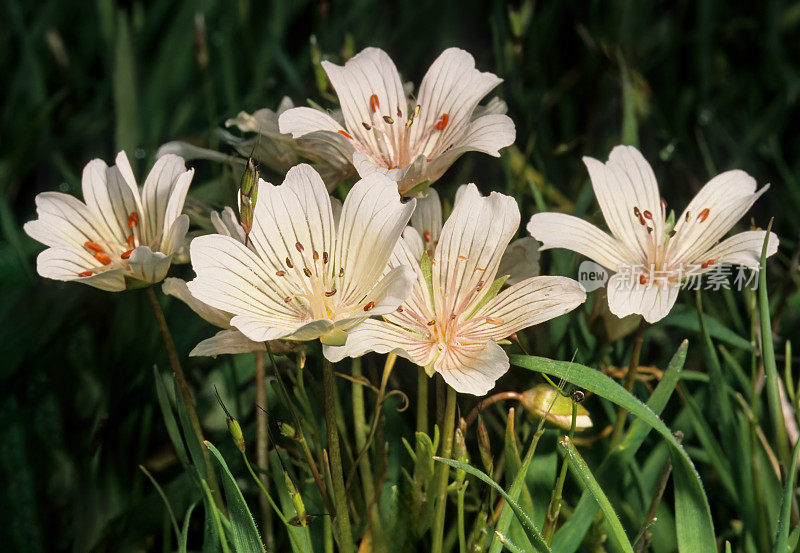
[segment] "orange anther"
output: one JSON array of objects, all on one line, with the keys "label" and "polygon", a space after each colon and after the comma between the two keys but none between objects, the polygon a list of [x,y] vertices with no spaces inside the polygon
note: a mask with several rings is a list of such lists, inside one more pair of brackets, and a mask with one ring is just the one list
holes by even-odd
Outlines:
[{"label": "orange anther", "polygon": [[436,129],[441,131],[442,130],[447,126],[449,120],[449,116],[447,113],[443,113],[440,117],[436,124]]},{"label": "orange anther", "polygon": [[502,318],[496,317],[486,317],[486,322],[490,324],[501,324],[504,322]]},{"label": "orange anther", "polygon": [[128,228],[132,229],[137,225],[139,221],[139,217],[138,213],[134,212],[131,212],[128,217],[128,219],[127,224]]},{"label": "orange anther", "polygon": [[709,215],[710,211],[709,208],[704,208],[700,213],[698,216],[698,222],[702,222],[706,220]]},{"label": "orange anther", "polygon": [[715,261],[712,259],[706,261],[701,264],[701,268],[704,269],[709,267],[715,264]]},{"label": "orange anther", "polygon": [[90,241],[86,241],[84,245],[85,245],[85,247],[95,252],[102,252],[103,248],[98,244],[94,242]]},{"label": "orange anther", "polygon": [[133,249],[130,249],[122,253],[120,257],[123,259],[129,259],[129,258],[133,251]]},{"label": "orange anther", "polygon": [[354,138],[344,130],[339,130],[338,133],[343,136],[351,140]]},{"label": "orange anther", "polygon": [[129,235],[127,238],[127,244],[129,248],[133,249],[135,246],[135,238],[133,235]]},{"label": "orange anther", "polygon": [[280,277],[285,276],[285,271],[281,270],[277,270],[275,274]]},{"label": "orange anther", "polygon": [[94,255],[95,259],[104,265],[107,265],[111,263],[111,258],[106,254],[102,252],[96,252]]},{"label": "orange anther", "polygon": [[372,94],[369,101],[372,112],[376,112],[379,107],[379,102],[378,98],[376,94]]},{"label": "orange anther", "polygon": [[365,312],[371,310],[375,305],[376,304],[372,301],[371,301],[365,305],[363,309]]},{"label": "orange anther", "polygon": [[91,276],[93,275],[93,271],[89,270],[81,272],[77,275],[80,277],[86,277]]},{"label": "orange anther", "polygon": [[641,285],[643,285],[647,284],[648,280],[646,276],[647,275],[642,274],[641,276],[640,274],[639,281]]},{"label": "orange anther", "polygon": [[431,242],[432,236],[431,237],[431,232],[427,230],[425,230],[423,234],[425,242]]},{"label": "orange anther", "polygon": [[398,306],[397,310],[396,311],[400,313],[404,312],[403,311],[403,307],[402,306]]},{"label": "orange anther", "polygon": [[652,220],[653,218],[652,213],[647,210],[646,209],[643,213],[643,216],[647,219],[648,219]]}]

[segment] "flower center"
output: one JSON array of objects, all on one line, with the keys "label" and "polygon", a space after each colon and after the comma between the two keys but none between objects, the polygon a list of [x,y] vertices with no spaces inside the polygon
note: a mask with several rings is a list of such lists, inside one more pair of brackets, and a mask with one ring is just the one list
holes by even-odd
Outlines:
[{"label": "flower center", "polygon": [[103,266],[99,267],[92,267],[78,273],[79,277],[87,277],[104,272],[111,269],[120,268],[131,271],[127,261],[135,248],[141,244],[139,222],[139,214],[131,211],[127,220],[127,226],[130,232],[124,242],[117,243],[99,240],[93,241],[86,241],[82,246]]}]

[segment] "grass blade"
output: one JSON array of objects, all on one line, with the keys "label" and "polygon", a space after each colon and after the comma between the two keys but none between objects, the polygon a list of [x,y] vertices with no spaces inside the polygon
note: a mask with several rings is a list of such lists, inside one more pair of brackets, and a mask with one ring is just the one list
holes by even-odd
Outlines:
[{"label": "grass blade", "polygon": [[798,440],[795,446],[791,465],[786,477],[786,483],[782,500],[780,515],[778,522],[776,542],[774,553],[787,553],[790,551],[789,546],[790,522],[792,501],[794,492],[794,486],[796,474],[798,457],[800,453],[800,440]]}]

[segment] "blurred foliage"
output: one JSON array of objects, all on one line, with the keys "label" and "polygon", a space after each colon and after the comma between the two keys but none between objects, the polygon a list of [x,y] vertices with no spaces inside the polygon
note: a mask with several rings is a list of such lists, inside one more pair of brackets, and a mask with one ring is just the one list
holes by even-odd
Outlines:
[{"label": "blurred foliage", "polygon": [[[162,485],[179,516],[199,497],[171,447],[156,398],[151,366],[166,367],[166,358],[142,292],[109,295],[90,288],[43,280],[35,274],[35,257],[42,247],[22,233],[21,224],[34,217],[34,195],[49,189],[79,194],[81,167],[94,156],[111,161],[116,150],[126,148],[141,175],[161,143],[178,138],[217,148],[214,130],[242,109],[275,108],[283,95],[333,105],[314,61],[322,57],[340,62],[367,45],[388,50],[406,80],[417,82],[440,51],[455,44],[473,53],[479,68],[499,74],[505,81],[495,92],[507,101],[518,139],[499,161],[475,153],[464,156],[438,186],[446,198],[464,181],[515,195],[526,220],[537,209],[565,210],[597,221],[599,215],[580,156],[605,158],[615,143],[638,144],[653,165],[666,201],[680,208],[709,177],[728,168],[742,168],[772,187],[751,212],[756,225],[764,226],[772,215],[782,246],[768,273],[780,368],[784,339],[798,343],[797,214],[800,209],[800,110],[800,2],[729,3],[723,0],[522,2],[433,0],[393,3],[359,0],[349,2],[180,0],[70,2],[5,0],[0,10],[0,310],[3,323],[0,345],[0,514],[4,546],[13,551],[162,551],[172,530],[161,500],[137,465],[144,464]],[[720,465],[707,453],[714,444],[695,437],[691,410],[679,405],[664,413],[672,428],[681,428],[706,486],[718,533],[746,551],[757,551],[773,533],[781,493],[777,479],[764,476],[761,503],[773,505],[752,522],[720,481]],[[253,443],[252,357],[186,360],[208,436],[230,461],[234,453],[212,391],[217,383]],[[605,345],[589,333],[591,304],[578,314],[520,336],[531,353],[569,360],[577,347],[580,362],[626,364],[627,341]],[[706,372],[692,296],[687,293],[671,316],[649,332],[642,359],[662,368],[684,336],[692,340],[687,368]],[[745,295],[705,294],[705,309],[716,330],[712,333],[745,368],[750,362],[749,311]],[[188,209],[194,212],[233,201],[236,176],[214,164],[200,162]],[[167,314],[181,356],[214,332],[179,302],[168,301]],[[532,463],[530,487],[534,505],[547,504],[556,472],[555,434],[548,434]],[[634,476],[637,490],[651,490],[667,451],[654,439]],[[574,276],[579,257],[563,252],[543,256],[545,271]],[[387,405],[384,435],[396,443],[413,429]],[[673,515],[662,508],[654,546],[667,553],[675,543],[667,530]],[[694,391],[710,422],[715,420],[702,380],[681,383],[684,395]],[[498,389],[527,389],[535,380],[528,372],[512,369]],[[599,429],[614,415],[607,403],[588,402]],[[392,387],[413,388],[413,371],[395,371]],[[504,422],[500,410],[488,413],[491,432],[502,435]],[[630,506],[619,515],[635,534],[638,514]],[[388,478],[398,480],[400,448],[393,453]],[[378,360],[369,357],[365,367],[375,383]],[[603,454],[595,448],[584,453],[592,467]],[[472,408],[477,400],[460,397],[462,413]],[[176,276],[191,277],[190,268],[176,267]],[[234,462],[231,471],[246,479],[242,466]]]}]

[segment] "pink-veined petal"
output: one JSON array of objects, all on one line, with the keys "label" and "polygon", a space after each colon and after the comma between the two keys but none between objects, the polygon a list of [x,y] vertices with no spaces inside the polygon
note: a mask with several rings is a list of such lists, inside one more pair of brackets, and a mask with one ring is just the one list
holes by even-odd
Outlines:
[{"label": "pink-veined petal", "polygon": [[178,298],[182,301],[199,316],[211,324],[224,329],[230,328],[230,324],[231,314],[204,303],[191,294],[184,280],[177,278],[166,278],[162,285],[162,289],[165,294]]},{"label": "pink-veined petal", "polygon": [[425,249],[433,252],[441,234],[442,226],[442,213],[441,202],[438,194],[435,189],[428,189],[425,196],[418,199],[416,208],[411,218],[411,224],[414,228],[423,239],[425,245]]},{"label": "pink-veined petal", "polygon": [[347,342],[342,346],[325,346],[323,350],[325,357],[332,362],[337,362],[346,357],[359,357],[370,351],[383,354],[394,353],[410,360],[421,367],[429,363],[435,350],[434,343],[415,333],[409,331],[399,326],[387,322],[369,319],[347,332]]},{"label": "pink-veined petal", "polygon": [[675,283],[661,284],[650,283],[642,284],[634,275],[621,273],[617,273],[610,278],[607,284],[607,295],[609,308],[612,313],[620,318],[633,314],[641,314],[647,322],[654,323],[662,319],[669,313],[677,298],[680,288],[679,284]]},{"label": "pink-veined petal", "polygon": [[483,396],[494,387],[496,380],[509,370],[509,360],[504,350],[493,341],[484,343],[468,344],[462,346],[447,348],[440,352],[434,364],[435,370],[440,373],[447,384],[457,392]]},{"label": "pink-veined petal", "polygon": [[[721,264],[742,265],[752,269],[759,266],[766,231],[747,231],[736,234],[719,243],[696,259],[693,264],[697,265],[710,260],[714,262],[708,270],[712,270],[714,266]],[[771,232],[767,248],[767,258],[777,252],[779,241],[777,235]]]},{"label": "pink-veined petal", "polygon": [[267,351],[264,342],[257,342],[253,341],[248,338],[238,330],[223,330],[218,332],[212,337],[204,340],[197,344],[189,354],[190,357],[203,356],[215,356],[223,354],[231,354],[260,352]]}]

